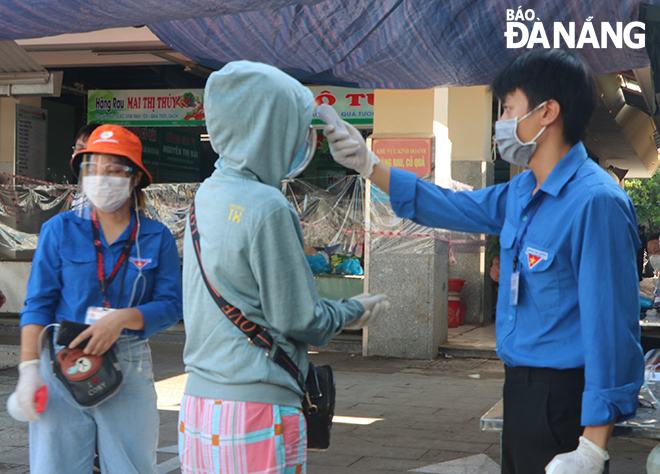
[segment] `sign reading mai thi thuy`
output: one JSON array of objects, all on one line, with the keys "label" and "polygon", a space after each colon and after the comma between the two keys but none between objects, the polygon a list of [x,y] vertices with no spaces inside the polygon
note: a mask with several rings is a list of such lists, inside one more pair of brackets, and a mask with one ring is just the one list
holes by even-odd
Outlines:
[{"label": "sign reading mai thi thuy", "polygon": [[433,143],[432,138],[428,137],[419,138],[415,137],[408,137],[404,138],[372,138],[372,150],[380,159],[385,164],[391,167],[402,169],[416,173],[418,177],[422,178],[430,175],[431,171]]},{"label": "sign reading mai thi thuy", "polygon": [[88,123],[111,123],[126,126],[197,126],[205,124],[205,120],[202,89],[172,89],[168,90],[88,90]]}]

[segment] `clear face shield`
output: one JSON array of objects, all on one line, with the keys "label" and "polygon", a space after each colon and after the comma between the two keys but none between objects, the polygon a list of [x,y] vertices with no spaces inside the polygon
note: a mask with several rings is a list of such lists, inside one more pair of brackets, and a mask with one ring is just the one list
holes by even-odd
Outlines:
[{"label": "clear face shield", "polygon": [[285,179],[289,179],[294,178],[301,174],[309,164],[313,158],[316,151],[317,143],[317,135],[315,130],[310,124],[304,142],[293,162],[288,173],[286,174]]},{"label": "clear face shield", "polygon": [[89,217],[91,210],[95,209],[107,213],[112,213],[120,209],[131,196],[134,185],[133,173],[135,168],[129,160],[120,156],[105,154],[85,154],[82,158],[79,174],[80,193],[72,205],[80,217]]}]

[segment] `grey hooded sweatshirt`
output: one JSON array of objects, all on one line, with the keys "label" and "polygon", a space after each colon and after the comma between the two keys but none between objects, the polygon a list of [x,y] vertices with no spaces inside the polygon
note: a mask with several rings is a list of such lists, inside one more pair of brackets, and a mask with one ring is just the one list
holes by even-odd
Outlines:
[{"label": "grey hooded sweatshirt", "polygon": [[[219,155],[214,173],[200,186],[195,199],[203,265],[210,282],[227,301],[242,311],[246,318],[266,329],[306,375],[308,362],[307,344],[324,345],[348,322],[357,319],[364,311],[363,305],[354,300],[331,301],[318,298],[312,274],[303,251],[303,235],[298,216],[279,189],[282,180],[289,170],[303,142],[312,118],[313,98],[311,92],[297,81],[274,67],[246,61],[237,61],[212,74],[207,81],[204,100],[207,125],[212,147]],[[183,357],[189,375],[185,394],[206,398],[267,403],[300,407],[301,392],[295,380],[283,369],[266,357],[264,350],[253,346],[215,304],[203,282],[187,224],[184,243],[183,290],[186,343]]]}]

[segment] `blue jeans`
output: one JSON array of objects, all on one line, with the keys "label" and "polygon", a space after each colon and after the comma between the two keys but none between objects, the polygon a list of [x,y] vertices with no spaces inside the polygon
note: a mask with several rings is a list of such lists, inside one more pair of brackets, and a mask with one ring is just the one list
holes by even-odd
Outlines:
[{"label": "blue jeans", "polygon": [[[40,371],[49,389],[49,398],[46,410],[40,416],[38,421],[30,424],[29,436],[30,444],[30,473],[73,474],[87,474],[92,472],[95,445],[98,438],[98,446],[101,470],[105,474],[156,474],[156,450],[158,441],[159,419],[153,375],[150,349],[147,342],[136,337],[121,335],[115,346],[116,354],[122,369],[123,383],[115,394],[96,407],[83,408],[78,405],[61,383],[52,373],[48,346],[44,346],[41,357]],[[56,346],[56,352],[62,347]]]}]

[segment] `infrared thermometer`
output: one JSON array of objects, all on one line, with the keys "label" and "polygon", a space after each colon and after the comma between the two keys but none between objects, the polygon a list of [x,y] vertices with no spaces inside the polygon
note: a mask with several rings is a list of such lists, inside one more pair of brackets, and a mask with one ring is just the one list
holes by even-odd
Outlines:
[{"label": "infrared thermometer", "polygon": [[337,113],[334,108],[326,104],[321,104],[317,109],[317,115],[324,123],[328,125],[332,125],[338,130],[347,131],[343,121]]},{"label": "infrared thermometer", "polygon": [[[334,108],[326,104],[321,104],[317,109],[317,115],[325,124],[334,126],[334,127],[337,132],[342,132],[346,133],[347,137],[355,143],[356,153],[359,148],[359,142],[350,137],[352,136],[346,123],[340,117],[337,113]],[[346,157],[349,158],[355,155],[354,153]]]}]

